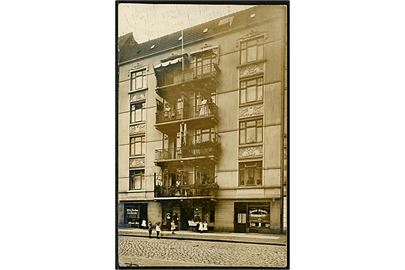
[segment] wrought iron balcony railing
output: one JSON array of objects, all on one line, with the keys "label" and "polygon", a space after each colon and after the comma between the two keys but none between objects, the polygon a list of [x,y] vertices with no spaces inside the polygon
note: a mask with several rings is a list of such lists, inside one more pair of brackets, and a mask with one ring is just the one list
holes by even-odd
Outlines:
[{"label": "wrought iron balcony railing", "polygon": [[210,117],[217,117],[217,107],[215,103],[208,103],[206,104],[200,105],[193,107],[189,108],[177,109],[172,109],[168,108],[161,111],[156,111],[156,124],[161,123],[174,121],[181,120],[196,119]]},{"label": "wrought iron balcony railing", "polygon": [[155,197],[182,197],[205,196],[216,196],[217,191],[219,187],[217,183],[212,183],[208,184],[197,184],[189,185],[169,186],[165,186],[155,185]]},{"label": "wrought iron balcony railing", "polygon": [[180,160],[186,158],[195,158],[209,156],[216,156],[218,151],[218,145],[216,144],[207,142],[200,145],[197,144],[192,146],[176,148],[160,149],[155,150],[155,157],[156,161],[173,160]]},{"label": "wrought iron balcony railing", "polygon": [[158,78],[158,84],[157,88],[162,88],[170,86],[194,81],[207,78],[212,78],[216,76],[220,71],[218,65],[215,63],[208,63],[210,64],[201,65],[191,68],[186,68],[183,72],[182,70],[170,71],[163,73]]}]

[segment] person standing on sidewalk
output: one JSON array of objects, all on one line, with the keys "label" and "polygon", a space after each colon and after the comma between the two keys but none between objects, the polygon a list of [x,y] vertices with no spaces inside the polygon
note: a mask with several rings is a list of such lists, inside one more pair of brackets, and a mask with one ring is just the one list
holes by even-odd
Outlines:
[{"label": "person standing on sidewalk", "polygon": [[172,234],[176,234],[174,232],[176,228],[176,226],[174,220],[172,220],[171,223],[171,228]]},{"label": "person standing on sidewalk", "polygon": [[198,227],[198,231],[199,229],[200,233],[202,233],[204,229],[203,228],[203,222],[199,222]]},{"label": "person standing on sidewalk", "polygon": [[158,239],[161,231],[160,227],[160,223],[157,223],[156,226],[155,231],[156,229],[157,237]]},{"label": "person standing on sidewalk", "polygon": [[149,238],[151,238],[152,232],[152,224],[149,220],[148,225]]}]

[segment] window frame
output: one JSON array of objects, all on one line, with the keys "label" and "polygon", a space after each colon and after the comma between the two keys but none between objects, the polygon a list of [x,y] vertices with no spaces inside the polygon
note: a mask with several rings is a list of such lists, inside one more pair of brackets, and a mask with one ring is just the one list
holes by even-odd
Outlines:
[{"label": "window frame", "polygon": [[[144,169],[139,169],[135,170],[130,170],[129,173],[129,183],[128,190],[142,190],[144,182],[145,177],[145,173]],[[140,183],[139,188],[136,188],[136,181],[135,177],[140,177],[139,179]]]},{"label": "window frame", "polygon": [[[248,39],[240,41],[240,64],[242,65],[250,63],[264,59],[264,35],[260,35],[253,38]],[[253,59],[249,61],[249,49],[253,48],[256,47],[255,52],[255,59]],[[250,44],[248,43],[253,43],[251,42],[255,42],[254,44]],[[260,55],[260,49],[261,51],[261,57],[259,57]]]},{"label": "window frame", "polygon": [[[129,142],[129,156],[131,157],[145,155],[146,153],[146,139],[145,135],[140,135],[142,136],[131,136]],[[140,143],[140,148],[141,152],[139,153],[136,152],[137,147],[137,143]],[[137,141],[137,139],[140,139],[140,141]]]},{"label": "window frame", "polygon": [[[239,104],[242,105],[253,103],[263,102],[264,84],[264,77],[262,74],[261,76],[257,76],[248,78],[240,79],[239,86]],[[255,88],[255,99],[250,101],[246,100],[248,99],[248,88],[252,87],[253,85]],[[252,85],[247,85],[254,80],[256,82]],[[244,95],[243,98],[244,102],[242,102],[242,94]],[[259,95],[261,92],[261,97],[259,100]]]},{"label": "window frame", "polygon": [[[204,76],[204,75],[213,73],[215,68],[214,69],[214,64],[218,63],[217,62],[217,56],[215,53],[211,52],[206,52],[201,54],[200,54],[195,57],[195,72],[194,77],[199,77]],[[203,67],[208,66],[208,72],[204,72],[205,68]],[[204,60],[209,62],[208,64],[204,64]]]},{"label": "window frame", "polygon": [[[130,103],[130,124],[142,122],[145,122],[146,120],[146,102],[144,101],[140,102],[136,102]],[[138,110],[142,111],[140,113],[141,119],[139,120],[137,120],[137,110]],[[141,105],[140,109],[135,107],[138,106]],[[134,118],[136,119],[133,119]]]},{"label": "window frame", "polygon": [[[130,72],[130,92],[139,91],[147,88],[147,79],[146,68],[142,69],[136,70]],[[137,79],[140,78],[141,78],[139,88],[138,86]]]},{"label": "window frame", "polygon": [[[239,162],[239,171],[238,169],[239,175],[239,179],[238,186],[241,187],[258,186],[262,186],[263,184],[263,161],[252,161],[248,162]],[[248,179],[244,179],[245,176],[250,174],[252,173],[253,175],[253,179],[254,183],[249,183],[249,177]],[[256,178],[256,173],[258,173],[259,177],[260,178]]]},{"label": "window frame", "polygon": [[[259,143],[263,143],[263,118],[258,118],[254,119],[242,120],[239,123],[239,145],[255,144]],[[255,134],[255,140],[252,142],[247,142],[247,134],[248,128],[254,127],[252,126],[248,126],[249,121],[250,122],[255,122],[254,126]],[[242,139],[243,137],[244,141],[242,143]],[[258,136],[259,133],[262,136]],[[259,132],[258,129],[262,130]],[[242,136],[242,132],[244,133]],[[261,123],[258,122],[260,121]]]}]

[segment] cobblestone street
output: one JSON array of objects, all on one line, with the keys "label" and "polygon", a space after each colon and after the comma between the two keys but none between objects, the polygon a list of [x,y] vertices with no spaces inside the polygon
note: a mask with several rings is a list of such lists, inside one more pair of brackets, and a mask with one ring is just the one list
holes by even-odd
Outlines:
[{"label": "cobblestone street", "polygon": [[245,244],[221,242],[168,239],[162,239],[138,237],[119,236],[119,261],[121,266],[135,265],[144,266],[158,266],[162,265],[169,266],[247,266],[270,267],[285,267],[287,254],[286,250],[286,246],[262,245],[258,244]]}]

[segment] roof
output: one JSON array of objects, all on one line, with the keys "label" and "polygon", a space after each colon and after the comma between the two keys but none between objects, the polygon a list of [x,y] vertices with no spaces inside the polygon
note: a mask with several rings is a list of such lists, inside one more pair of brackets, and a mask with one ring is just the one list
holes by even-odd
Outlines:
[{"label": "roof", "polygon": [[[200,24],[183,30],[184,37],[183,38],[184,45],[211,37],[220,33],[224,33],[230,30],[256,23],[258,21],[262,21],[270,18],[271,14],[268,9],[272,7],[268,5],[261,5],[247,9]],[[119,63],[121,63],[134,59],[142,58],[151,54],[161,52],[177,46],[181,46],[181,30],[143,43],[136,44],[129,49],[119,52]],[[123,38],[129,34],[119,37]]]}]

